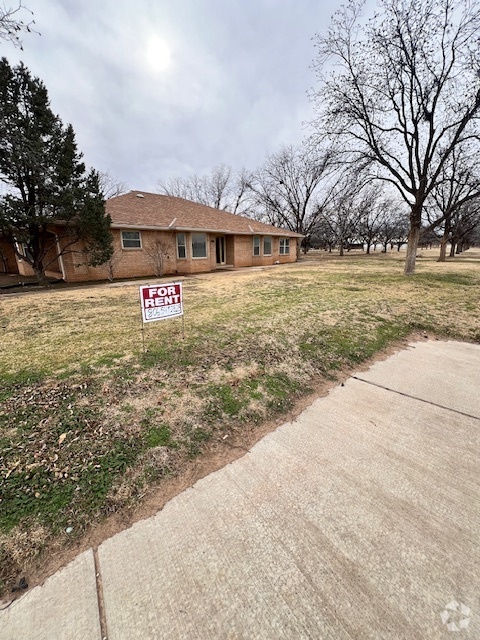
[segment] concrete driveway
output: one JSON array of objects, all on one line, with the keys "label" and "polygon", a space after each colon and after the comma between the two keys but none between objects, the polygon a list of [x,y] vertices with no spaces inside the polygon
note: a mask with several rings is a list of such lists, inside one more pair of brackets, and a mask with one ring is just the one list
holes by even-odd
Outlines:
[{"label": "concrete driveway", "polygon": [[0,613],[0,639],[138,639],[200,640],[401,639],[480,638],[480,499],[479,476],[480,407],[480,345],[435,341],[415,344],[349,379],[326,397],[317,400],[293,423],[285,424],[259,442],[247,455],[205,478],[167,504],[161,512],[102,543],[98,550],[87,551],[57,574]]}]

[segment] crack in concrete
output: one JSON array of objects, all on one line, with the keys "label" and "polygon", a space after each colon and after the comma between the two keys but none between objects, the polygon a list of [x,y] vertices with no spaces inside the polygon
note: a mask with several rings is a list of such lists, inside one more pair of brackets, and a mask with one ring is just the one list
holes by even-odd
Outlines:
[{"label": "crack in concrete", "polygon": [[382,389],[391,392],[395,393],[404,397],[422,402],[460,415],[480,421],[480,417],[464,412],[427,400],[399,391],[371,381],[369,381],[353,375],[352,378],[356,380]]}]

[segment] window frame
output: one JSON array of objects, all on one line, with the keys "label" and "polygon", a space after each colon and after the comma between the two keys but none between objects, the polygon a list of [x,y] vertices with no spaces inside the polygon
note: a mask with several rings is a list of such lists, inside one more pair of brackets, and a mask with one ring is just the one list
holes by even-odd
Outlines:
[{"label": "window frame", "polygon": [[[186,259],[188,258],[187,249],[187,234],[183,232],[176,233],[177,259],[182,260]],[[184,250],[185,255],[184,256],[180,256],[180,252],[179,250],[181,246]],[[183,240],[184,240],[183,244],[180,244],[179,240],[180,236],[183,236]]]},{"label": "window frame", "polygon": [[290,255],[290,238],[288,237],[282,237],[284,238],[280,238],[279,245],[279,255]]},{"label": "window frame", "polygon": [[16,241],[16,247],[18,251],[21,256],[16,256],[19,261],[23,261],[23,260],[27,261],[27,263],[32,260],[33,260],[33,256],[29,250],[26,242],[22,242]]},{"label": "window frame", "polygon": [[[121,230],[121,242],[122,250],[142,250],[143,246],[141,232],[139,231],[125,230]],[[125,246],[124,240],[125,242],[124,234],[138,234],[139,246]],[[135,239],[131,238],[126,238],[127,242],[128,240],[132,241]]]},{"label": "window frame", "polygon": [[[256,257],[260,257],[261,255],[261,247],[260,236],[253,236],[252,244],[252,248],[253,256]],[[256,253],[256,249],[258,249],[258,253]],[[256,246],[256,243],[258,243],[258,246]]]},{"label": "window frame", "polygon": [[[273,247],[273,241],[272,236],[264,236],[263,239],[263,255],[266,256],[270,256],[272,255]],[[269,240],[270,244],[270,251],[268,252],[265,251],[265,241],[268,240]]]},{"label": "window frame", "polygon": [[[192,260],[208,259],[208,242],[207,233],[203,232],[193,232],[190,234],[191,238],[190,246],[191,244],[191,256]],[[199,256],[194,255],[194,236],[203,236],[204,238],[205,251],[205,255]]]}]

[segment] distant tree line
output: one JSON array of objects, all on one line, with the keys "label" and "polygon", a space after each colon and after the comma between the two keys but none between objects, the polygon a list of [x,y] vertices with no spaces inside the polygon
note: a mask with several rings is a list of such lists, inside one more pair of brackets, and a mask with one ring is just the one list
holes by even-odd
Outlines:
[{"label": "distant tree line", "polygon": [[[362,249],[367,253],[377,250],[400,249],[407,244],[410,227],[409,208],[393,189],[381,181],[372,180],[368,166],[346,165],[333,150],[320,151],[306,143],[297,147],[284,145],[278,152],[267,155],[264,163],[254,171],[243,169],[237,173],[225,164],[214,167],[208,174],[173,178],[159,184],[159,191],[164,194],[183,198],[297,232],[305,236],[300,249],[305,252],[312,247],[331,251],[337,248],[342,256],[353,248]],[[473,175],[468,175],[469,188],[455,190],[452,174],[449,179],[439,183],[426,204],[419,237],[419,246],[440,246],[440,260],[446,260],[447,246],[451,246],[450,256],[479,242],[480,226],[480,198]],[[467,194],[477,194],[469,199]]]}]

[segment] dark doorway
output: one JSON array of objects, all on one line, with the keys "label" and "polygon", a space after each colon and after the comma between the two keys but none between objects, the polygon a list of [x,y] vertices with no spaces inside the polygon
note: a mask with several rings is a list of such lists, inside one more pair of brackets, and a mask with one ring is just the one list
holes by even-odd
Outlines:
[{"label": "dark doorway", "polygon": [[215,240],[216,240],[216,264],[220,265],[224,265],[226,260],[225,259],[225,253],[226,255],[225,246],[225,236],[217,236]]}]

